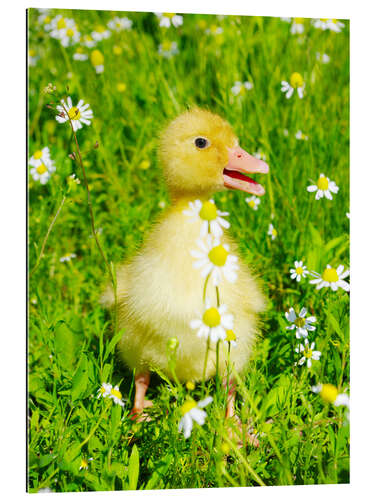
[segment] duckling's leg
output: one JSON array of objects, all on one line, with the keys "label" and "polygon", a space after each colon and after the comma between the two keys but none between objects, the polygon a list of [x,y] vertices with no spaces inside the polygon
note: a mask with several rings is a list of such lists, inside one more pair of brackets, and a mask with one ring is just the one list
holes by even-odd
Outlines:
[{"label": "duckling's leg", "polygon": [[145,395],[149,385],[150,379],[150,372],[146,372],[135,375],[135,393],[134,404],[132,409],[130,413],[132,420],[141,421],[147,420],[147,415],[143,413],[144,408],[152,406],[153,402],[145,399]]}]

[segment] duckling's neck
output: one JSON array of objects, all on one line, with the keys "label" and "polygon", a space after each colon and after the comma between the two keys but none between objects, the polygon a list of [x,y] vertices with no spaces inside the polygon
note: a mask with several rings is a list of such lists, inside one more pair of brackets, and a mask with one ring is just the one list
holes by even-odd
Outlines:
[{"label": "duckling's neck", "polygon": [[180,195],[175,195],[171,194],[171,199],[172,207],[176,209],[179,209],[188,206],[189,202],[193,202],[198,199],[202,201],[202,202],[206,201],[212,197],[214,193],[210,193],[204,192],[206,193],[195,193]]}]

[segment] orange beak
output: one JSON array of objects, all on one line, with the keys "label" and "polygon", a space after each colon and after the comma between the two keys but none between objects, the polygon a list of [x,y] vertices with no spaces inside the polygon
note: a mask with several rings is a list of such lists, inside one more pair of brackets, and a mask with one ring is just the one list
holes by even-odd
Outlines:
[{"label": "orange beak", "polygon": [[229,157],[228,162],[223,172],[224,184],[225,187],[245,191],[245,192],[260,196],[264,194],[265,190],[263,186],[244,174],[263,173],[265,174],[269,172],[269,166],[263,161],[252,156],[240,147],[235,147],[233,148],[228,148]]}]

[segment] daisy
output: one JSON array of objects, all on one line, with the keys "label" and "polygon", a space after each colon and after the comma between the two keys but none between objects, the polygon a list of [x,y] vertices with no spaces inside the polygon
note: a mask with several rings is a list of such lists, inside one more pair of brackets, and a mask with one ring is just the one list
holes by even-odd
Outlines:
[{"label": "daisy", "polygon": [[95,50],[91,52],[90,59],[91,62],[97,74],[102,73],[104,70],[104,58],[103,53],[96,49]]},{"label": "daisy", "polygon": [[106,24],[109,28],[118,32],[123,30],[127,30],[131,29],[133,23],[129,18],[125,17],[120,18],[116,16]]},{"label": "daisy", "polygon": [[227,330],[226,333],[226,337],[224,341],[228,346],[231,346],[236,347],[237,345],[237,341],[236,343],[237,338],[233,331],[234,330]]},{"label": "daisy", "polygon": [[326,268],[321,276],[317,273],[313,271],[309,273],[314,276],[314,279],[310,280],[310,284],[317,284],[316,290],[320,289],[324,287],[330,287],[333,291],[337,291],[340,287],[349,293],[350,289],[350,285],[344,280],[351,272],[348,270],[344,271],[344,265],[339,265],[337,269],[332,268],[329,264]]},{"label": "daisy", "polygon": [[73,55],[73,59],[76,60],[80,61],[84,61],[88,59],[88,55],[87,55],[82,47],[77,47],[74,54]]},{"label": "daisy", "polygon": [[99,387],[97,398],[103,397],[104,398],[109,396],[111,392],[112,388],[112,385],[107,383],[103,382],[100,388]]},{"label": "daisy", "polygon": [[291,275],[291,279],[296,279],[297,283],[301,281],[301,277],[305,278],[308,273],[309,275],[309,271],[308,271],[306,266],[303,265],[303,261],[295,261],[294,264],[295,268],[291,268],[290,271]]},{"label": "daisy", "polygon": [[304,344],[300,344],[295,350],[298,354],[303,354],[302,358],[298,361],[298,365],[302,365],[306,362],[308,368],[311,368],[312,364],[312,360],[320,361],[319,360],[321,355],[321,351],[315,351],[313,350],[315,346],[315,342],[312,342],[310,346],[307,338],[305,338],[305,340]]},{"label": "daisy", "polygon": [[45,30],[45,31],[49,31],[51,28],[51,22],[50,9],[38,9],[38,10],[40,14],[38,17],[38,23],[42,25]]},{"label": "daisy", "polygon": [[66,47],[74,45],[80,41],[80,33],[77,28],[75,24],[74,26],[70,27],[65,30],[61,30],[60,39],[59,37],[61,44],[65,47]]},{"label": "daisy", "polygon": [[120,391],[119,392],[119,387],[117,384],[116,386],[111,388],[108,397],[114,401],[114,403],[119,405],[123,407],[125,403],[124,402],[122,399],[122,395]]},{"label": "daisy", "polygon": [[101,41],[101,40],[109,38],[111,35],[111,34],[110,30],[106,29],[106,27],[102,25],[97,25],[94,30],[91,34],[92,38],[96,41]]},{"label": "daisy", "polygon": [[53,161],[50,157],[50,152],[48,147],[45,147],[41,150],[36,151],[30,159],[29,163],[31,166],[30,173],[34,181],[38,181],[43,185],[47,183],[51,175],[56,169]]},{"label": "daisy", "polygon": [[346,26],[341,22],[336,19],[313,19],[312,22],[313,26],[318,29],[334,31],[335,32],[341,32],[342,28]]},{"label": "daisy", "polygon": [[190,210],[184,210],[182,214],[193,218],[192,221],[198,217],[203,221],[200,233],[200,236],[203,237],[209,233],[211,233],[218,238],[223,234],[222,228],[226,229],[230,227],[230,223],[223,218],[224,217],[229,215],[229,213],[218,210],[213,199],[203,202],[199,199],[189,203]]},{"label": "daisy", "polygon": [[320,52],[316,52],[316,57],[317,61],[322,62],[320,63],[326,64],[330,62],[330,57],[326,54],[325,53],[321,54]]},{"label": "daisy", "polygon": [[73,130],[75,131],[82,128],[83,124],[90,125],[93,114],[92,110],[89,107],[88,103],[84,104],[84,102],[81,98],[76,106],[72,106],[72,101],[70,95],[67,99],[67,103],[63,100],[61,100],[62,106],[60,105],[57,106],[57,110],[59,111],[59,115],[56,116],[56,120],[60,123],[64,123],[70,119],[72,124]]},{"label": "daisy", "polygon": [[87,470],[88,468],[89,462],[93,460],[93,458],[91,457],[87,459],[83,457],[82,457],[80,465],[79,470],[83,469]]},{"label": "daisy", "polygon": [[259,150],[255,152],[254,151],[253,156],[256,158],[264,161],[268,161],[267,160],[266,154],[261,150]]},{"label": "daisy", "polygon": [[60,41],[63,46],[66,47],[74,44],[78,42],[80,38],[80,34],[77,29],[76,25],[73,19],[65,18],[61,15],[57,15],[51,22],[51,27],[50,36]]},{"label": "daisy", "polygon": [[310,324],[316,322],[316,317],[312,316],[306,318],[307,310],[305,307],[302,308],[297,318],[294,308],[291,307],[288,312],[285,313],[286,319],[292,324],[286,327],[287,330],[292,330],[296,329],[296,338],[299,339],[303,337],[307,337],[309,331],[313,331],[317,328]]},{"label": "daisy", "polygon": [[35,66],[37,61],[38,61],[39,57],[34,49],[29,49],[28,54],[28,65],[31,66]]},{"label": "daisy", "polygon": [[251,82],[247,81],[244,82],[236,81],[231,89],[231,92],[236,96],[241,95],[241,96],[245,95],[247,91],[251,90],[253,88],[253,84]]},{"label": "daisy", "polygon": [[213,239],[209,233],[206,237],[206,242],[202,239],[197,239],[197,244],[200,250],[191,250],[191,254],[193,258],[198,259],[193,263],[193,267],[197,269],[201,269],[201,274],[203,278],[205,278],[210,275],[212,276],[213,285],[218,286],[224,276],[230,283],[234,283],[237,278],[238,265],[236,263],[238,259],[237,256],[231,255],[229,253],[229,246],[226,244],[221,244],[218,238]]},{"label": "daisy", "polygon": [[267,235],[271,236],[271,239],[274,240],[277,236],[277,231],[274,227],[272,223],[270,223],[269,226],[268,230]]},{"label": "daisy", "polygon": [[117,91],[121,93],[125,92],[127,87],[125,83],[123,82],[118,82],[116,86]]},{"label": "daisy", "polygon": [[89,34],[87,34],[82,37],[82,42],[85,47],[89,48],[93,48],[96,44],[97,43],[93,36]]},{"label": "daisy", "polygon": [[200,425],[203,425],[205,421],[207,415],[205,411],[201,409],[210,404],[214,399],[210,396],[201,401],[197,402],[193,400],[188,400],[182,405],[181,409],[182,417],[179,423],[178,428],[179,433],[183,430],[183,434],[186,439],[190,437],[193,426],[193,421]]},{"label": "daisy", "polygon": [[303,131],[300,130],[299,129],[295,135],[295,138],[298,140],[308,140],[308,136],[301,132]]},{"label": "daisy", "polygon": [[293,34],[302,34],[304,31],[304,18],[294,18],[291,27],[290,32]]},{"label": "daisy", "polygon": [[78,256],[74,253],[70,253],[66,254],[59,259],[60,262],[64,262],[71,261],[72,259],[77,257]]},{"label": "daisy", "polygon": [[307,187],[307,191],[312,192],[316,192],[315,200],[319,200],[325,196],[327,199],[332,200],[332,193],[337,194],[339,188],[336,184],[323,174],[321,173],[316,185],[311,185]]},{"label": "daisy", "polygon": [[215,25],[213,25],[211,26],[205,30],[205,33],[209,35],[221,35],[223,32],[223,28]]},{"label": "daisy", "polygon": [[245,200],[250,207],[254,210],[258,210],[258,207],[261,202],[260,198],[256,196],[253,195],[253,196],[245,198]]},{"label": "daisy", "polygon": [[304,94],[305,84],[303,78],[300,73],[296,72],[295,72],[291,75],[289,84],[287,81],[282,81],[281,84],[281,90],[282,92],[286,92],[286,98],[289,99],[292,95],[293,94],[295,89],[300,99],[301,98],[302,99]]},{"label": "daisy", "polygon": [[280,21],[281,19],[282,21],[290,23],[292,20],[292,18],[290,17],[280,17]]},{"label": "daisy", "polygon": [[170,58],[178,53],[179,53],[178,47],[176,42],[174,41],[165,40],[165,41],[160,44],[158,48],[158,53],[164,57],[169,59]]},{"label": "daisy", "polygon": [[349,410],[350,404],[350,400],[348,395],[345,393],[338,394],[338,390],[334,385],[330,384],[323,384],[319,383],[318,385],[311,387],[312,392],[319,394],[324,401],[332,404],[335,406],[346,406]]},{"label": "daisy", "polygon": [[183,24],[183,17],[182,15],[178,15],[174,13],[155,13],[155,14],[159,19],[159,26],[161,27],[168,28],[172,25],[177,28]]},{"label": "daisy", "polygon": [[233,315],[226,313],[227,309],[227,306],[223,304],[218,308],[210,306],[209,300],[207,300],[202,318],[194,319],[190,322],[190,326],[193,330],[197,330],[197,336],[206,339],[210,338],[211,342],[216,342],[220,340],[225,340],[227,336],[226,330],[231,330],[233,327]]}]

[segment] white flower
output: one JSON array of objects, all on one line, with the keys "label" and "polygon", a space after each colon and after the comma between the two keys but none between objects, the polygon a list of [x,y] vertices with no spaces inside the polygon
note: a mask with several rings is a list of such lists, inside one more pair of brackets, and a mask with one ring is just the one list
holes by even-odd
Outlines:
[{"label": "white flower", "polygon": [[104,57],[101,51],[97,49],[96,49],[91,52],[90,56],[90,60],[95,69],[96,73],[98,74],[103,72],[104,70]]},{"label": "white flower", "polygon": [[295,135],[295,138],[298,140],[308,140],[308,136],[301,132],[303,131],[300,130],[299,129]]},{"label": "white flower", "polygon": [[335,32],[341,32],[342,28],[344,28],[345,24],[341,22],[336,19],[313,19],[312,22],[313,26],[318,29],[334,31]]},{"label": "white flower", "polygon": [[93,458],[91,457],[87,459],[83,457],[82,457],[80,465],[79,470],[83,469],[87,470],[88,468],[89,462],[93,460]]},{"label": "white flower", "polygon": [[297,318],[294,308],[291,307],[288,312],[285,313],[286,318],[292,325],[286,327],[287,330],[292,330],[296,329],[296,338],[300,339],[300,338],[308,336],[308,331],[313,331],[317,328],[310,324],[316,322],[316,317],[312,316],[305,318],[307,313],[307,309],[303,306]]},{"label": "white flower", "polygon": [[116,385],[116,386],[110,389],[110,393],[108,395],[109,398],[113,400],[115,404],[119,404],[120,406],[124,406],[125,403],[124,402],[122,399],[122,395],[119,389],[118,385]]},{"label": "white flower", "polygon": [[182,15],[178,15],[174,13],[155,13],[155,14],[159,19],[159,26],[161,27],[168,28],[172,25],[177,28],[183,24],[183,17]]},{"label": "white flower", "polygon": [[295,72],[291,75],[290,79],[290,83],[286,81],[285,80],[281,82],[281,91],[286,93],[286,98],[288,99],[293,95],[295,88],[300,99],[302,99],[304,95],[305,84],[303,78],[300,73]]},{"label": "white flower", "polygon": [[72,259],[77,257],[78,256],[74,253],[70,253],[66,254],[59,259],[60,263],[61,262],[71,261]]},{"label": "white flower", "polygon": [[103,382],[101,386],[98,391],[98,395],[97,398],[103,397],[104,398],[109,396],[111,392],[112,388],[112,385],[107,383]]},{"label": "white flower", "polygon": [[92,35],[87,34],[83,36],[81,41],[84,46],[88,48],[93,48],[95,45],[96,47],[97,42],[93,37]]},{"label": "white flower", "polygon": [[174,55],[178,54],[179,50],[178,49],[177,43],[174,41],[165,40],[159,45],[158,50],[159,55],[161,55],[166,58],[170,58]]},{"label": "white flower", "polygon": [[205,33],[209,35],[219,35],[223,33],[223,28],[215,25],[213,25],[211,26],[205,30]]},{"label": "white flower", "polygon": [[304,31],[304,19],[302,18],[294,18],[291,27],[290,32],[293,34],[302,34]]},{"label": "white flower", "polygon": [[299,354],[303,354],[302,358],[298,361],[298,365],[302,365],[306,362],[308,368],[311,368],[312,364],[312,360],[316,360],[317,361],[320,359],[321,353],[320,351],[315,351],[313,350],[315,346],[315,342],[312,342],[310,346],[307,338],[305,338],[304,344],[305,345],[301,344],[294,350]]},{"label": "white flower", "polygon": [[244,82],[236,81],[231,89],[231,91],[235,96],[242,95],[242,96],[246,94],[245,93],[253,88],[253,84],[250,82],[246,81]]},{"label": "white flower", "polygon": [[252,153],[255,158],[265,161],[267,161],[267,157],[265,153],[261,150],[257,150],[256,152]]},{"label": "white flower", "polygon": [[90,104],[84,104],[84,101],[81,99],[76,106],[72,106],[72,101],[70,95],[67,99],[67,103],[63,100],[61,100],[62,106],[58,104],[57,109],[60,114],[56,116],[56,120],[60,123],[64,123],[70,119],[72,123],[73,129],[75,131],[82,128],[83,124],[90,125],[93,114],[92,110],[89,108]]},{"label": "white flower", "polygon": [[311,387],[312,392],[319,394],[325,402],[334,404],[334,406],[344,406],[350,409],[350,400],[348,394],[344,393],[339,394],[337,389],[334,385],[330,384],[322,384],[320,383],[315,386]]},{"label": "white flower", "polygon": [[43,28],[46,30],[44,31],[49,31],[51,28],[51,24],[50,9],[38,9],[38,10],[40,14],[38,17],[38,23],[43,25]]},{"label": "white flower", "polygon": [[269,226],[268,230],[267,235],[271,236],[271,239],[274,240],[277,236],[277,231],[274,227],[272,223],[270,223]]},{"label": "white flower", "polygon": [[104,39],[108,39],[111,35],[111,34],[110,30],[106,29],[105,26],[101,25],[97,25],[94,30],[91,34],[92,38],[96,41],[100,41]]},{"label": "white flower", "polygon": [[43,185],[47,183],[51,175],[56,169],[53,161],[50,157],[50,152],[48,147],[44,147],[43,149],[38,151],[34,152],[33,156],[29,159],[29,163],[31,166],[30,173],[34,181],[38,181]]},{"label": "white flower", "polygon": [[119,18],[117,16],[108,22],[107,26],[111,29],[117,31],[127,30],[131,29],[132,25],[133,24],[131,20],[126,17]]},{"label": "white flower", "polygon": [[189,203],[190,210],[184,210],[183,214],[193,218],[192,221],[198,217],[203,221],[200,233],[201,238],[210,232],[216,237],[222,236],[223,232],[222,227],[226,229],[230,227],[230,223],[223,218],[224,216],[228,216],[229,212],[222,212],[216,208],[215,201],[211,199],[202,203],[199,199]]},{"label": "white flower", "polygon": [[210,306],[210,301],[206,300],[205,310],[201,318],[193,319],[190,323],[190,327],[195,330],[197,330],[197,336],[205,339],[210,338],[211,342],[216,342],[220,340],[225,340],[227,336],[226,331],[233,329],[233,315],[226,313],[227,309],[227,306],[223,304],[218,308]]},{"label": "white flower", "polygon": [[50,36],[60,41],[63,46],[66,47],[73,45],[80,40],[80,34],[77,29],[76,25],[73,19],[65,18],[61,15],[57,15],[51,22],[51,27]]},{"label": "white flower", "polygon": [[193,400],[189,400],[184,403],[181,408],[182,417],[179,423],[178,428],[180,433],[183,429],[183,434],[186,439],[190,437],[193,426],[193,421],[200,425],[203,425],[205,421],[207,415],[205,411],[201,409],[210,404],[213,400],[212,396],[208,396],[208,397],[198,403]]},{"label": "white flower", "polygon": [[309,271],[308,271],[306,266],[303,265],[303,261],[295,261],[294,264],[295,268],[291,268],[290,271],[291,275],[291,279],[296,279],[297,283],[301,281],[301,277],[305,278],[308,273],[309,275]]},{"label": "white flower", "polygon": [[254,210],[258,210],[258,206],[261,202],[260,198],[254,195],[250,197],[246,197],[245,200],[250,207]]},{"label": "white flower", "polygon": [[333,291],[337,291],[340,287],[349,293],[350,289],[350,285],[344,280],[351,272],[348,270],[344,271],[344,265],[339,265],[337,269],[332,268],[329,264],[326,268],[321,276],[317,273],[313,271],[310,272],[310,274],[316,277],[314,279],[310,280],[310,284],[317,284],[316,290],[320,289],[324,287],[330,287]]},{"label": "white flower", "polygon": [[39,57],[34,49],[29,49],[28,54],[28,65],[31,66],[35,66],[37,61],[38,61]]},{"label": "white flower", "polygon": [[236,263],[238,259],[237,256],[231,255],[229,253],[229,246],[226,244],[221,244],[218,238],[213,238],[209,233],[206,237],[206,242],[202,239],[197,239],[197,244],[200,250],[191,250],[191,255],[197,260],[193,263],[193,267],[201,270],[202,277],[205,278],[211,274],[213,285],[218,286],[224,276],[230,283],[234,283],[237,278],[238,265]]},{"label": "white flower", "polygon": [[315,200],[319,200],[325,196],[327,199],[332,200],[332,193],[337,194],[339,188],[336,184],[323,174],[321,173],[316,185],[311,185],[307,187],[307,191],[312,192],[316,192]]},{"label": "white flower", "polygon": [[324,53],[322,54],[318,52],[316,52],[316,57],[317,61],[322,62],[320,63],[326,64],[330,62],[330,57],[326,54]]},{"label": "white flower", "polygon": [[88,55],[87,55],[82,47],[77,47],[74,54],[73,55],[73,59],[76,60],[80,61],[84,61],[88,59]]},{"label": "white flower", "polygon": [[292,19],[291,17],[280,17],[280,21],[281,19],[282,21],[290,23]]},{"label": "white flower", "polygon": [[226,333],[226,337],[224,341],[228,346],[231,345],[229,346],[237,347],[237,343],[236,340],[237,340],[236,336],[233,331],[234,330],[227,330]]}]

